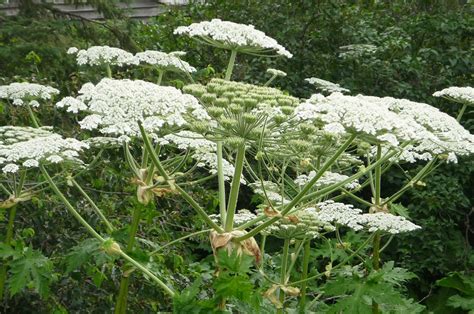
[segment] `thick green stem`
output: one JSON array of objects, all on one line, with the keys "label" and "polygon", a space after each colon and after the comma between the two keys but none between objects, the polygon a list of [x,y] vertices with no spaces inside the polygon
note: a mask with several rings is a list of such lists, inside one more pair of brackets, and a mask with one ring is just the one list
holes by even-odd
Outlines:
[{"label": "thick green stem", "polygon": [[111,68],[109,64],[106,64],[106,73],[108,78],[112,78],[112,73]]},{"label": "thick green stem", "polygon": [[[211,219],[200,205],[183,189],[177,184],[174,184],[175,188],[181,195],[193,208],[209,226],[216,230],[217,232],[222,233],[224,230]],[[141,122],[138,122],[142,138],[149,155],[158,172],[166,181],[170,180],[169,176],[163,167],[160,161],[158,156],[155,151],[147,134]]]},{"label": "thick green stem", "polygon": [[308,275],[309,264],[310,256],[310,250],[311,240],[308,240],[304,245],[303,261],[302,270],[301,280],[304,280],[302,281],[300,290],[301,292],[301,297],[299,307],[299,312],[304,314],[305,310],[306,296],[307,283],[306,279]]},{"label": "thick green stem", "polygon": [[463,114],[464,114],[467,107],[467,103],[464,103],[459,113],[458,114],[457,119],[456,119],[459,123],[462,118]]},{"label": "thick green stem", "polygon": [[264,85],[264,86],[268,86],[274,81],[277,76],[278,75],[273,75]]},{"label": "thick green stem", "polygon": [[356,135],[352,135],[334,154],[319,170],[315,177],[309,181],[301,191],[293,198],[291,202],[287,204],[281,212],[281,217],[276,216],[268,220],[257,227],[253,229],[246,234],[236,239],[237,241],[241,241],[251,237],[255,235],[264,229],[280,219],[288,213],[294,206],[298,204],[303,197],[307,194],[313,186],[322,176],[334,163],[345,150],[349,147],[356,137]]},{"label": "thick green stem", "polygon": [[40,126],[38,121],[30,105],[28,103],[27,106],[26,106],[32,123],[35,128],[39,128]]},{"label": "thick green stem", "polygon": [[[286,273],[288,261],[289,251],[290,240],[285,238],[284,242],[283,251],[281,262],[280,283],[283,287],[286,283],[287,274]],[[278,313],[283,313],[284,304],[285,296],[284,291],[283,291],[280,286],[279,297],[280,302],[282,305],[282,309],[278,309]]]},{"label": "thick green stem", "polygon": [[226,216],[225,231],[228,232],[232,231],[233,227],[233,221],[236,209],[238,199],[242,173],[243,169],[243,165],[245,154],[245,144],[243,144],[238,147],[236,159],[235,164],[235,169],[232,181],[227,210]]},{"label": "thick green stem", "polygon": [[223,171],[223,145],[221,141],[217,141],[217,162],[218,182],[219,204],[221,223],[224,227],[225,226],[226,216],[226,196],[225,183]]},{"label": "thick green stem", "polygon": [[70,179],[71,183],[75,186],[92,207],[95,212],[101,219],[103,221],[107,228],[108,232],[113,232],[115,229],[102,212],[95,203],[76,181],[71,177]]},{"label": "thick green stem", "polygon": [[159,69],[158,74],[157,85],[161,85],[162,80],[164,75],[164,71],[160,70]]},{"label": "thick green stem", "polygon": [[[55,193],[60,199],[66,207],[71,214],[77,219],[80,224],[84,226],[91,235],[102,243],[107,242],[104,238],[93,229],[76,210],[70,203],[57,186],[51,178],[44,166],[40,164],[39,168],[49,184],[52,189]],[[164,283],[157,277],[146,268],[122,251],[120,251],[119,254],[121,256],[132,264],[148,276],[155,282],[169,295],[173,297],[175,293]]]},{"label": "thick green stem", "polygon": [[233,70],[237,53],[237,51],[236,50],[232,50],[228,65],[226,70],[225,79],[226,80],[230,80]]},{"label": "thick green stem", "polygon": [[[127,307],[127,298],[129,289],[129,285],[130,277],[122,275],[119,292],[114,313],[117,314],[122,314],[126,313]],[[134,209],[132,216],[132,221],[130,227],[128,240],[126,250],[128,252],[132,251],[135,243],[135,239],[139,224],[141,213],[141,207],[137,205]]]},{"label": "thick green stem", "polygon": [[[17,206],[14,206],[10,208],[9,218],[7,226],[7,231],[5,236],[4,243],[7,247],[8,246],[10,245],[13,238],[14,228],[14,222],[17,210]],[[0,269],[0,303],[3,299],[3,297],[5,288],[5,284],[7,276],[7,269],[8,271],[7,265],[4,261]]]},{"label": "thick green stem", "polygon": [[[379,231],[376,231],[373,242],[373,256],[372,261],[374,270],[378,270],[380,267],[380,243],[381,239]],[[375,191],[374,200],[376,211],[381,203],[381,165],[378,165],[375,169]],[[379,307],[378,303],[373,300],[372,303],[372,314],[379,314]],[[382,149],[380,143],[377,147],[377,161],[381,159],[381,153]]]}]

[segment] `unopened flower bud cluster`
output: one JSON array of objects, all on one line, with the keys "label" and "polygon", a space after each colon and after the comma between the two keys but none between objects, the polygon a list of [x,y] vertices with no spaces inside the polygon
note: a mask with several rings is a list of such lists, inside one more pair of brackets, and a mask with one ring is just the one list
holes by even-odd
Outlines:
[{"label": "unopened flower bud cluster", "polygon": [[[293,114],[295,106],[299,103],[297,98],[283,94],[283,92],[277,89],[249,84],[218,79],[213,79],[205,86],[197,84],[192,84],[184,87],[184,91],[198,97],[206,107],[208,113],[218,124],[220,130],[215,132],[224,133],[228,139],[238,142],[237,138],[251,140],[255,140],[261,137],[263,130],[263,124],[267,133],[274,130],[285,123]],[[198,127],[200,123],[198,120]]]}]

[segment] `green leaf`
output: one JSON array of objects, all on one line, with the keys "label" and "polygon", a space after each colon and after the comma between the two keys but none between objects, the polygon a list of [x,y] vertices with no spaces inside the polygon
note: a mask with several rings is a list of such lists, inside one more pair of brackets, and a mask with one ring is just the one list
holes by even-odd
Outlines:
[{"label": "green leaf", "polygon": [[100,253],[101,243],[96,239],[87,239],[82,242],[76,246],[72,248],[71,252],[66,256],[66,265],[67,263],[66,273],[69,273],[74,270],[78,268],[83,264],[90,259],[95,255]]},{"label": "green leaf", "polygon": [[52,281],[52,264],[50,260],[39,252],[34,250],[31,248],[25,248],[23,256],[13,260],[10,265],[10,269],[9,290],[12,296],[18,293],[28,285],[32,284],[36,292],[40,294],[40,296],[45,297],[49,294],[49,287]]},{"label": "green leaf", "polygon": [[219,267],[226,270],[230,272],[239,273],[248,273],[253,263],[254,258],[245,254],[238,255],[237,251],[234,251],[229,255],[226,250],[218,250],[218,261]]},{"label": "green leaf", "polygon": [[249,280],[247,276],[238,275],[234,275],[227,273],[221,273],[214,283],[214,287],[216,291],[216,297],[225,298],[229,298],[234,297],[242,301],[250,300],[250,299],[253,294],[253,285]]},{"label": "green leaf", "polygon": [[21,251],[19,251],[4,243],[0,243],[0,258],[4,259],[13,258],[17,258],[21,256]]},{"label": "green leaf", "polygon": [[448,305],[455,308],[460,308],[467,311],[470,311],[470,313],[474,313],[474,298],[471,296],[467,297],[463,297],[459,295],[454,295],[449,298],[447,304]]}]

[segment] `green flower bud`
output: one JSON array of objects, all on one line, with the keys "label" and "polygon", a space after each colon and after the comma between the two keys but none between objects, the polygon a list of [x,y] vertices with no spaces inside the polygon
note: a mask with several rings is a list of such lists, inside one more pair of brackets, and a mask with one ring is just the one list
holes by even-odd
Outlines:
[{"label": "green flower bud", "polygon": [[294,148],[295,150],[300,151],[305,151],[311,148],[311,143],[307,141],[301,140],[292,140],[290,141],[289,142],[290,146]]},{"label": "green flower bud", "polygon": [[254,114],[250,113],[243,113],[242,116],[242,118],[246,123],[251,124],[256,122],[257,121],[257,117]]},{"label": "green flower bud", "polygon": [[286,106],[284,106],[280,108],[284,114],[289,115],[293,114],[294,110],[295,110],[294,107]]},{"label": "green flower bud", "polygon": [[317,130],[317,129],[314,125],[305,123],[303,124],[301,124],[300,127],[301,131],[306,134],[312,134],[316,132]]},{"label": "green flower bud", "polygon": [[229,107],[229,108],[232,113],[237,114],[241,113],[245,110],[244,109],[241,105],[234,103],[232,103]]},{"label": "green flower bud", "polygon": [[201,97],[206,91],[205,87],[203,85],[197,84],[191,84],[183,87],[183,92],[186,93],[193,95],[197,97]]},{"label": "green flower bud", "polygon": [[238,124],[238,122],[237,120],[225,117],[222,117],[219,121],[219,122],[223,127],[227,129],[231,129],[235,128]]},{"label": "green flower bud", "polygon": [[211,127],[209,123],[205,121],[196,121],[191,124],[192,128],[199,133],[205,134],[206,133],[210,130]]},{"label": "green flower bud", "polygon": [[225,108],[229,105],[229,100],[226,98],[217,98],[214,103],[215,106]]},{"label": "green flower bud", "polygon": [[246,141],[242,138],[238,137],[230,137],[226,139],[225,138],[225,143],[231,147],[233,148],[237,148],[244,144],[245,142]]},{"label": "green flower bud", "polygon": [[223,114],[224,114],[225,110],[224,109],[219,107],[211,106],[212,107],[208,107],[207,110],[210,116],[214,118],[218,118],[219,117]]},{"label": "green flower bud", "polygon": [[204,93],[201,97],[202,100],[207,103],[213,103],[217,98],[218,97],[214,94],[208,93]]}]

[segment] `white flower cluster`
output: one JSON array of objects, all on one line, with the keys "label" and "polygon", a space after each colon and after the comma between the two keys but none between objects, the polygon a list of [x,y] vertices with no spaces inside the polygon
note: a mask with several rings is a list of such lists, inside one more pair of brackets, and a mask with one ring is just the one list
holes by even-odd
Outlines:
[{"label": "white flower cluster", "polygon": [[364,56],[371,55],[377,52],[377,46],[370,44],[353,44],[349,45],[338,47],[343,51],[339,53],[339,57],[343,59],[355,59],[360,58]]},{"label": "white flower cluster", "polygon": [[82,150],[88,148],[87,144],[71,138],[64,138],[60,135],[50,131],[51,129],[46,127],[40,128],[4,126],[0,128],[0,164],[4,173],[15,173],[19,171],[21,167],[29,168],[34,167],[38,167],[40,163],[48,162],[49,163],[59,163],[66,160],[74,161],[78,161],[76,158]]},{"label": "white flower cluster", "polygon": [[139,62],[139,63],[151,65],[160,69],[161,70],[165,70],[179,72],[184,72],[191,73],[197,70],[186,62],[180,59],[176,53],[168,53],[157,51],[147,50],[147,51],[136,53],[135,57]]},{"label": "white flower cluster", "polygon": [[407,220],[406,218],[383,212],[362,214],[362,210],[355,208],[351,205],[349,205],[332,201],[327,201],[316,204],[318,205],[314,208],[309,208],[306,210],[314,212],[318,219],[322,222],[331,223],[346,226],[357,231],[367,228],[369,232],[381,231],[394,234],[413,231],[421,228],[421,227]]},{"label": "white flower cluster", "polygon": [[[158,140],[161,145],[169,144],[171,143],[177,146],[179,149],[186,150],[190,149],[195,151],[192,158],[198,161],[197,166],[200,167],[204,167],[208,168],[211,174],[217,174],[217,156],[216,152],[217,144],[204,138],[200,134],[189,131],[181,131],[174,134],[169,134]],[[228,181],[233,177],[235,169],[233,165],[224,158],[223,157],[222,163],[224,179]],[[244,178],[241,178],[241,183],[245,184],[246,182]]]},{"label": "white flower cluster", "polygon": [[253,189],[254,193],[262,197],[266,200],[270,201],[273,205],[282,205],[291,202],[281,194],[281,190],[278,185],[273,182],[269,181],[263,181],[263,188],[261,182],[256,182],[248,185]]},{"label": "white flower cluster", "polygon": [[342,87],[338,84],[325,80],[313,77],[309,78],[307,78],[304,80],[311,84],[316,86],[319,89],[325,92],[331,93],[335,92],[339,92],[343,93],[346,92],[350,92],[350,90]]},{"label": "white flower cluster", "polygon": [[359,96],[375,104],[386,107],[390,112],[394,112],[404,121],[407,128],[410,127],[407,122],[412,121],[411,126],[414,130],[414,123],[418,124],[415,137],[416,143],[407,147],[402,153],[400,159],[413,162],[418,159],[423,160],[433,159],[433,155],[437,155],[448,154],[448,162],[457,162],[456,156],[462,156],[469,155],[474,153],[474,136],[465,129],[452,117],[436,108],[426,104],[411,101],[404,99],[398,99],[390,97],[378,98],[380,97]]},{"label": "white flower cluster", "polygon": [[30,106],[35,107],[39,106],[38,100],[50,100],[55,95],[59,94],[59,90],[51,87],[33,83],[21,82],[23,83],[13,83],[9,85],[0,86],[0,98],[12,100],[12,104],[18,106],[22,106],[27,102]]},{"label": "white flower cluster", "polygon": [[115,65],[119,66],[132,65],[137,65],[139,62],[137,58],[131,53],[126,51],[119,48],[106,46],[94,46],[87,49],[82,49],[80,50],[74,47],[69,48],[67,54],[76,54],[76,60],[79,65],[86,65],[95,66],[105,64]]},{"label": "white flower cluster", "polygon": [[359,223],[363,224],[367,227],[369,232],[382,231],[387,232],[393,234],[398,234],[398,233],[414,231],[421,228],[421,227],[411,222],[405,218],[400,216],[396,216],[391,214],[382,212],[377,212],[379,213],[364,214],[358,219]]},{"label": "white flower cluster", "polygon": [[57,107],[67,107],[69,111],[78,112],[83,111],[89,113],[80,123],[81,128],[91,130],[98,129],[102,134],[133,137],[140,134],[137,122],[140,121],[149,133],[156,133],[166,126],[182,126],[186,123],[185,116],[189,114],[198,120],[209,120],[209,117],[204,109],[193,96],[185,94],[173,87],[166,87],[139,80],[117,80],[104,78],[96,85],[89,83],[83,85],[76,98],[67,97],[58,103]]},{"label": "white flower cluster", "polygon": [[364,133],[370,136],[378,136],[390,133],[397,135],[402,140],[413,140],[417,135],[415,127],[420,127],[412,121],[406,121],[393,112],[390,112],[386,106],[382,106],[377,103],[367,101],[366,97],[344,95],[340,93],[333,93],[326,97],[320,94],[314,94],[305,102],[299,105],[296,109],[296,117],[302,120],[318,120],[324,124],[323,130],[332,133],[340,134],[349,133]]},{"label": "white flower cluster", "polygon": [[[314,185],[315,188],[325,187],[345,180],[349,178],[348,176],[342,174],[326,171],[323,175]],[[299,186],[304,186],[317,175],[315,171],[310,171],[307,175],[305,174],[299,175],[293,182]],[[348,183],[344,185],[344,188],[351,190],[356,189],[361,186],[360,185],[357,179],[353,181]]]},{"label": "white flower cluster", "polygon": [[[246,209],[240,209],[234,216],[234,226],[238,227],[246,223],[251,221],[257,217],[257,216],[248,210]],[[216,214],[212,214],[208,216],[215,222],[220,224],[220,216]]]},{"label": "white flower cluster", "polygon": [[397,147],[400,142],[412,141],[407,147],[400,158],[409,161],[413,161],[417,159],[430,159],[435,155],[447,154],[451,153],[450,159],[455,162],[455,155],[466,155],[474,153],[474,137],[466,130],[452,117],[427,104],[413,102],[405,99],[397,99],[390,97],[358,96],[350,96],[334,93],[326,97],[320,94],[316,94],[296,108],[296,115],[298,119],[303,120],[317,121],[323,124],[323,130],[334,134],[361,133],[375,141],[383,142],[385,145]]},{"label": "white flower cluster", "polygon": [[[306,209],[303,209],[293,214],[284,217],[274,223],[263,230],[261,234],[268,235],[272,235],[279,238],[286,239],[301,239],[316,238],[320,236],[321,232],[328,231],[333,231],[334,227],[331,225],[318,219],[317,213],[310,208]],[[260,222],[256,224],[262,224]]]},{"label": "white flower cluster", "polygon": [[289,52],[274,39],[268,36],[263,32],[255,29],[254,26],[225,21],[218,19],[214,19],[210,21],[205,21],[198,23],[194,23],[188,26],[181,26],[175,29],[174,34],[180,35],[184,34],[190,37],[198,37],[202,42],[222,48],[235,49],[242,52],[257,53],[266,53],[275,51],[278,54],[289,58],[293,55]]},{"label": "white flower cluster", "polygon": [[438,97],[445,97],[445,98],[453,100],[457,102],[466,103],[472,105],[474,105],[474,88],[472,87],[450,87],[434,93],[433,96]]},{"label": "white flower cluster", "polygon": [[269,68],[265,71],[268,73],[272,75],[277,76],[283,77],[287,76],[287,73],[283,71],[277,69]]},{"label": "white flower cluster", "polygon": [[362,210],[355,208],[351,205],[335,202],[330,200],[324,202],[318,203],[316,207],[312,207],[307,209],[309,211],[314,212],[318,219],[323,222],[332,224],[336,224],[346,226],[354,230],[358,231],[363,229],[363,225],[361,225],[358,218],[361,216]]}]

